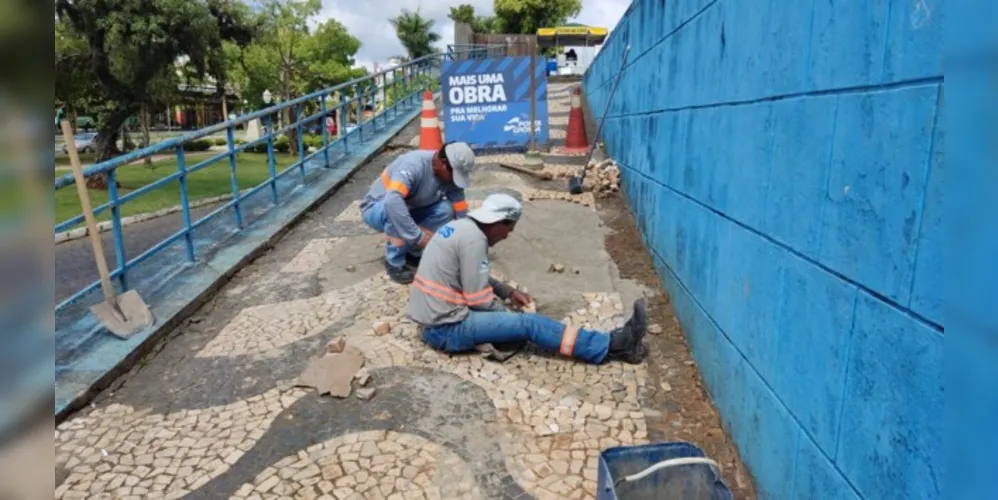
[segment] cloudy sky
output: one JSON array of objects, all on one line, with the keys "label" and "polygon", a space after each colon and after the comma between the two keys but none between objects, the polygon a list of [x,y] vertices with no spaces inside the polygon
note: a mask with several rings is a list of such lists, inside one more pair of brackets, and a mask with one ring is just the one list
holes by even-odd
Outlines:
[{"label": "cloudy sky", "polygon": [[[411,10],[419,9],[422,14],[435,20],[435,29],[442,36],[441,49],[453,41],[454,25],[447,16],[451,5],[470,3],[479,15],[492,13],[492,0],[453,0],[449,2],[437,0],[323,0],[322,19],[335,18],[345,25],[352,34],[362,42],[357,58],[358,63],[371,68],[375,61],[384,66],[389,57],[404,54],[404,50],[387,19],[399,13],[403,8]],[[612,29],[630,4],[630,0],[583,0],[583,9],[579,16],[571,21]]]}]

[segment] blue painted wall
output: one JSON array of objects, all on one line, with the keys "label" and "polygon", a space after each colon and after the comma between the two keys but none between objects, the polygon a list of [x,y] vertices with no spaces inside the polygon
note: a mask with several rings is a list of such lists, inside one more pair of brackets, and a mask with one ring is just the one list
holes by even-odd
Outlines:
[{"label": "blue painted wall", "polygon": [[754,477],[762,499],[940,499],[943,480],[942,188],[945,170],[942,83],[942,0],[674,0],[639,0],[632,4],[585,77],[584,85],[591,110],[602,112],[625,46],[631,45],[629,61],[611,105],[604,138],[609,151],[623,167],[624,191],[677,312],[713,400]]}]

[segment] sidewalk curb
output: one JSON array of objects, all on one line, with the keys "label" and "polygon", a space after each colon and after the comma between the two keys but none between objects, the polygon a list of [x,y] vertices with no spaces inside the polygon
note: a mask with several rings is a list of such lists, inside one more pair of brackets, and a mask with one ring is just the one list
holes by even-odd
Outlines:
[{"label": "sidewalk curb", "polygon": [[[121,218],[121,226],[123,227],[169,215],[175,213],[180,212],[182,208],[179,204],[174,206],[150,212],[147,212]],[[55,234],[54,243],[58,244],[82,238],[87,236],[89,232],[87,226],[66,231]],[[195,209],[203,206],[230,200],[233,196],[230,194],[216,196],[193,201],[189,205],[189,209]],[[111,231],[113,227],[111,221],[105,221],[97,223],[97,229],[99,233]],[[244,190],[239,193],[244,194],[249,190]]]},{"label": "sidewalk curb", "polygon": [[367,145],[347,161],[354,164],[339,178],[330,177],[314,184],[304,186],[298,197],[268,214],[266,222],[247,229],[227,245],[221,246],[211,258],[192,270],[188,269],[173,277],[169,288],[161,290],[150,303],[157,321],[153,327],[126,340],[112,339],[108,334],[95,348],[83,353],[61,372],[57,369],[54,417],[57,425],[91,401],[98,393],[106,388],[165,340],[166,336],[203,305],[239,271],[270,249],[311,211],[332,196],[358,171],[384,150],[401,133],[417,119],[421,111],[418,107],[397,119],[380,139]]}]

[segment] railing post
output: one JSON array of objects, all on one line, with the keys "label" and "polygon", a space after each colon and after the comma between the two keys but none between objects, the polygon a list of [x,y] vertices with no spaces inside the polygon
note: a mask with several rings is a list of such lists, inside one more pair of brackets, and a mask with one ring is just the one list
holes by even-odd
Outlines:
[{"label": "railing post", "polygon": [[226,129],[226,133],[228,152],[230,167],[230,177],[233,200],[233,205],[237,227],[243,229],[243,223],[240,204],[239,189],[237,174],[237,164],[235,152],[235,144],[233,126],[229,125]]},{"label": "railing post", "polygon": [[184,226],[184,234],[186,254],[188,261],[195,262],[195,254],[192,235],[192,224],[187,187],[187,171],[183,146],[182,144],[177,147],[176,152],[179,176],[178,181],[181,200],[181,209]]},{"label": "railing post", "polygon": [[327,109],[326,102],[327,94],[320,97],[321,121],[321,127],[323,150],[323,155],[326,169],[331,167],[330,163],[328,147],[329,147],[329,142],[327,122],[329,118],[327,115]]},{"label": "railing post", "polygon": [[118,194],[116,176],[116,169],[111,169],[108,173],[108,198],[111,205],[111,214],[115,253],[117,266],[120,273],[118,277],[122,290],[128,290],[127,277],[127,259],[124,248],[120,209],[118,201]]},{"label": "railing post", "polygon": [[357,108],[357,127],[359,142],[363,144],[364,138],[363,105],[363,92],[356,83],[352,85],[352,91],[353,97],[352,101]]},{"label": "railing post", "polygon": [[381,93],[383,106],[382,110],[383,116],[383,121],[387,128],[388,120],[388,105],[387,90],[388,86],[387,77],[387,73],[383,73],[382,78]]},{"label": "railing post", "polygon": [[399,106],[398,91],[398,87],[399,81],[397,68],[393,68],[392,71],[393,78],[391,91],[392,99],[392,107],[394,114],[394,118],[398,117],[399,113],[398,104]]},{"label": "railing post", "polygon": [[303,182],[306,176],[305,169],[305,156],[302,125],[301,120],[302,104],[300,103],[295,106],[294,112],[295,114],[296,125],[297,147],[299,155],[299,169],[301,173]]},{"label": "railing post", "polygon": [[417,95],[416,89],[418,86],[415,81],[415,73],[413,70],[413,66],[410,64],[407,68],[408,76],[408,96],[409,102],[411,106],[415,106],[419,101],[416,99]]},{"label": "railing post", "polygon": [[346,93],[343,91],[339,91],[340,101],[339,115],[341,118],[341,127],[338,131],[342,138],[343,150],[345,156],[348,152],[348,134],[347,132],[349,120],[346,113],[347,103]]},{"label": "railing post", "polygon": [[369,98],[371,103],[372,113],[372,117],[371,119],[373,130],[376,134],[377,130],[377,77],[373,77],[370,82],[369,89]]},{"label": "railing post", "polygon": [[276,182],[276,163],[274,153],[273,128],[272,121],[273,123],[272,114],[268,113],[266,116],[267,140],[267,156],[269,175],[269,181],[271,188],[271,197],[274,204],[278,204],[278,192]]}]

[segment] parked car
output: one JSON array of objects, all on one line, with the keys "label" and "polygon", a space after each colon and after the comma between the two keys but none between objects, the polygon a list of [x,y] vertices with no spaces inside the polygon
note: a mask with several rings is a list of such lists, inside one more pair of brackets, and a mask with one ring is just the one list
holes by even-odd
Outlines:
[{"label": "parked car", "polygon": [[[95,132],[88,132],[75,135],[74,140],[78,153],[96,153],[96,147],[95,140],[98,134]],[[68,150],[66,145],[63,145],[62,150],[63,154],[68,154]]]}]

